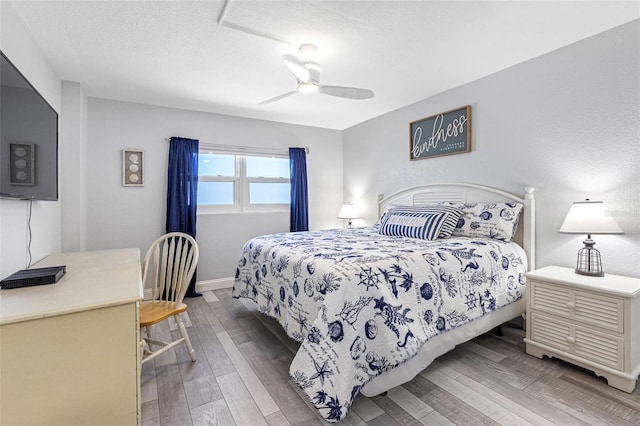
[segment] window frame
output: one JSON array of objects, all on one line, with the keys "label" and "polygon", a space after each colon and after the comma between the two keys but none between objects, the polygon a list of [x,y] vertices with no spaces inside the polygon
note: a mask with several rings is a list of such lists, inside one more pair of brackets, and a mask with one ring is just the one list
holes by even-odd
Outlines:
[{"label": "window frame", "polygon": [[199,153],[226,155],[233,155],[235,158],[236,176],[207,176],[198,174],[198,182],[232,182],[234,186],[234,203],[227,205],[210,205],[198,204],[198,213],[210,214],[221,213],[244,213],[290,211],[290,203],[275,203],[269,204],[265,203],[255,204],[250,204],[250,183],[286,183],[291,184],[290,177],[282,178],[247,177],[246,157],[268,157],[285,159],[289,159],[288,155],[284,154],[263,154],[255,152],[249,152],[241,153],[230,151],[223,151],[213,150],[203,147],[199,149]]}]

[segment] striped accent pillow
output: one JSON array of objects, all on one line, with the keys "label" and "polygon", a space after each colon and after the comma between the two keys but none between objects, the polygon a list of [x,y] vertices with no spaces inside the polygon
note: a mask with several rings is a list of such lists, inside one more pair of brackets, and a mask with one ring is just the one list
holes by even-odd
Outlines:
[{"label": "striped accent pillow", "polygon": [[[380,234],[395,236],[402,236],[430,240],[449,237],[462,213],[462,211],[456,208],[436,206],[422,206],[418,207],[410,206],[392,208],[384,218],[379,230]],[[445,232],[442,231],[446,228]]]},{"label": "striped accent pillow", "polygon": [[445,216],[442,218],[439,233],[436,238],[450,238],[464,212],[462,209],[457,206],[439,205],[424,205],[422,206],[394,206],[386,212],[386,215],[381,218],[381,226],[383,226],[385,222],[392,213],[412,213],[435,214],[445,213]]}]

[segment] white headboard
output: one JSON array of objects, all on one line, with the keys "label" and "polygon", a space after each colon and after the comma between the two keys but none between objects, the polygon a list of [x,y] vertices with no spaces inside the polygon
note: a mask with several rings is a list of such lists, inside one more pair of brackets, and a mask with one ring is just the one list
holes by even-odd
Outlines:
[{"label": "white headboard", "polygon": [[439,183],[437,184],[427,184],[411,187],[397,192],[385,197],[378,195],[378,218],[389,205],[413,205],[417,206],[442,202],[518,202],[524,205],[516,233],[513,240],[522,246],[527,254],[529,271],[535,270],[535,203],[533,187],[526,187],[524,196],[520,197],[498,189],[482,185],[462,183]]}]

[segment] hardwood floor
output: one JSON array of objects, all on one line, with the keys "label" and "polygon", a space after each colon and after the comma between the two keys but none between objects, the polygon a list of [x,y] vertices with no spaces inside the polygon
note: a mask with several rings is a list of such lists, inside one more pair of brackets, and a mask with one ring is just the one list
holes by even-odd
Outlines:
[{"label": "hardwood floor", "polygon": [[[368,398],[359,395],[341,425],[525,425],[640,425],[640,389],[628,394],[610,387],[587,371],[555,359],[540,360],[524,353],[523,330],[505,326],[503,337],[488,333],[462,345],[437,360],[410,382],[389,391],[387,395]],[[288,375],[288,368],[298,345],[286,336],[276,321],[258,313],[252,302],[233,299],[228,289],[205,293],[204,297],[186,300],[189,306],[186,323],[198,360],[192,363],[183,345],[145,364],[141,370],[142,425],[326,425]],[[156,334],[178,333],[174,324],[157,326]]]}]

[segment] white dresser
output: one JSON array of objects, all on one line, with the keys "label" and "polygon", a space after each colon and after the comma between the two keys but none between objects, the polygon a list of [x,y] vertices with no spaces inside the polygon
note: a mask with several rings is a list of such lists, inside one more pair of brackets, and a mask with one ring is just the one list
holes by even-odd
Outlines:
[{"label": "white dresser", "polygon": [[140,371],[138,303],[143,298],[139,249],[123,249],[59,254],[49,256],[33,267],[66,265],[66,275],[56,283],[45,285],[0,291],[0,424],[5,425],[116,425],[135,425],[140,423]]},{"label": "white dresser", "polygon": [[631,278],[607,274],[603,277],[592,277],[576,274],[573,269],[551,266],[528,273],[526,352],[541,359],[543,355],[559,358],[593,371],[598,375],[606,378],[610,386],[630,393],[634,390],[640,370],[640,279]]}]

